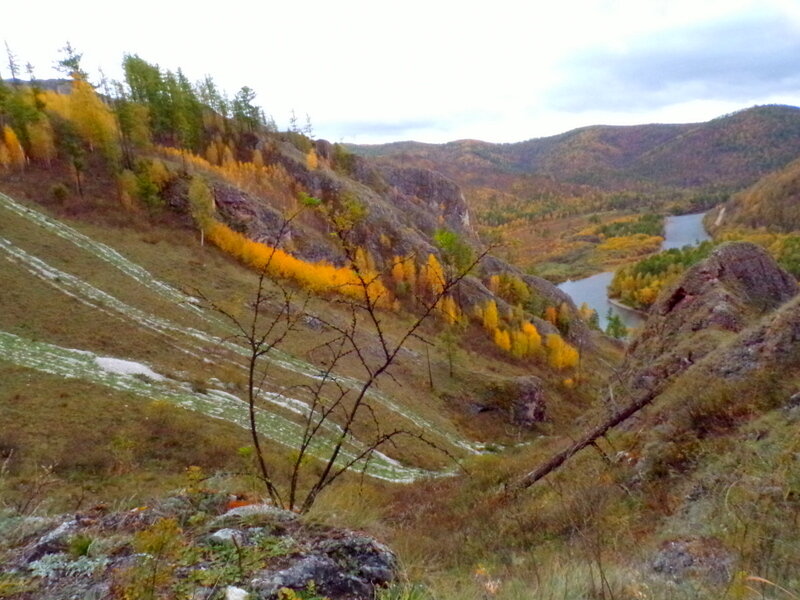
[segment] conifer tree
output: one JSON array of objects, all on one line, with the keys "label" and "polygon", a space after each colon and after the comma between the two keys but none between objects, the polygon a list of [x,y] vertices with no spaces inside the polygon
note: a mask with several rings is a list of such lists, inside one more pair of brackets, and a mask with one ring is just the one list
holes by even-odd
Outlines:
[{"label": "conifer tree", "polygon": [[19,84],[18,77],[19,68],[17,60],[17,56],[13,53],[7,41],[6,40],[5,45],[7,57],[7,62],[11,75],[12,85],[16,86]]}]

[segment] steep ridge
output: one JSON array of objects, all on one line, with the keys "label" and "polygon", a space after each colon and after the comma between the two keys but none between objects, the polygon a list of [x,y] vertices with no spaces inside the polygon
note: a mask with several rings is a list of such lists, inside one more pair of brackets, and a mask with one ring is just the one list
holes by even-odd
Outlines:
[{"label": "steep ridge", "polygon": [[623,369],[628,387],[632,389],[649,388],[685,370],[719,345],[778,307],[798,293],[798,285],[794,278],[779,267],[763,249],[751,243],[734,242],[721,245],[705,260],[691,268],[674,284],[662,292],[650,311],[646,322],[629,347]]}]

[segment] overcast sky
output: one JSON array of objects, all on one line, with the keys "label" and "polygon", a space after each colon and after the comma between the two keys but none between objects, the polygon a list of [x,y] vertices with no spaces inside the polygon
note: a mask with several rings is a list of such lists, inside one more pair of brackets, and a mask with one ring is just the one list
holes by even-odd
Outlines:
[{"label": "overcast sky", "polygon": [[[293,108],[302,121],[310,114],[315,136],[335,141],[370,143],[404,140],[439,142],[470,138],[502,143],[550,135],[585,125],[701,121],[756,104],[776,103],[800,105],[800,0],[560,0],[538,1],[403,0],[215,1],[136,0],[132,2],[40,1],[5,3],[0,18],[0,39],[7,42],[22,64],[32,62],[37,78],[55,77],[52,66],[67,39],[84,55],[84,66],[96,80],[98,68],[118,79],[123,52],[134,53],[169,70],[180,68],[194,81],[209,74],[232,95],[245,84],[257,91],[257,102],[284,128]],[[5,60],[1,60],[0,74],[10,76]]]}]

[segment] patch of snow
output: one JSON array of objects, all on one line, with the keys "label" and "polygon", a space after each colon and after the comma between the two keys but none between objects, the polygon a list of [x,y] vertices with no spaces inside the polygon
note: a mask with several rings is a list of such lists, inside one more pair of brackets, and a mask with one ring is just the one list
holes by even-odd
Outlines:
[{"label": "patch of snow", "polygon": [[162,381],[166,379],[154,371],[150,367],[138,362],[108,357],[96,357],[95,361],[99,367],[108,372],[124,375],[143,375],[155,381]]},{"label": "patch of snow", "polygon": [[228,586],[226,589],[225,595],[226,600],[246,600],[249,598],[249,594],[246,590],[233,586]]},{"label": "patch of snow", "polygon": [[230,543],[241,544],[243,540],[241,532],[235,529],[229,528],[223,528],[211,534],[210,538],[216,542],[225,543],[232,542]]}]

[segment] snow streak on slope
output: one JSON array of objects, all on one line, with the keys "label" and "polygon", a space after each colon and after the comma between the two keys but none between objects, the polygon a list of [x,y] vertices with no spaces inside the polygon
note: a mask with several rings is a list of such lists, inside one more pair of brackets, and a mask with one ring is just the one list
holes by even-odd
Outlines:
[{"label": "snow streak on slope", "polygon": [[[193,392],[187,384],[167,379],[155,380],[143,374],[151,369],[145,365],[124,360],[130,369],[109,368],[117,358],[99,357],[92,353],[29,340],[7,332],[0,331],[0,360],[65,378],[76,378],[124,392],[129,392],[148,399],[158,399],[249,429],[248,405],[230,393],[212,389],[204,393]],[[268,411],[257,409],[257,426],[262,435],[290,448],[298,447],[304,431],[300,425]],[[407,483],[421,478],[444,474],[408,467],[381,453],[375,453],[366,466],[367,473],[373,477],[389,481]],[[331,455],[332,441],[319,436],[312,445],[312,455],[324,460]],[[343,451],[338,463],[343,464],[357,456],[360,448],[352,445]],[[363,461],[356,468],[364,467]]]},{"label": "snow streak on slope", "polygon": [[196,300],[171,286],[157,279],[145,269],[129,260],[112,248],[87,236],[72,228],[42,213],[21,205],[8,196],[0,192],[0,205],[16,214],[29,220],[109,263],[145,287],[159,295],[182,306],[207,321],[209,316],[199,307],[194,304]]},{"label": "snow streak on slope", "polygon": [[[187,335],[204,343],[222,347],[246,357],[249,353],[243,347],[193,328],[183,326],[132,307],[79,279],[54,268],[20,249],[12,250],[13,246],[8,240],[1,240],[0,247],[27,264],[30,271],[43,278],[73,297],[102,309],[106,305],[147,327],[163,333]],[[206,322],[221,325],[220,321],[195,304],[196,300],[155,277],[141,266],[131,261],[109,246],[95,240],[59,221],[18,203],[8,196],[0,192],[0,205],[18,215],[67,240],[118,269],[144,287],[200,317]],[[373,387],[368,392],[368,397],[375,400],[424,431],[438,436],[454,446],[472,453],[478,453],[485,449],[483,445],[466,440],[431,422],[396,402]],[[276,348],[265,357],[272,364],[284,369],[319,381],[323,378],[331,379],[354,390],[359,390],[363,383],[358,379],[337,374],[326,374],[315,366]],[[301,402],[291,399],[284,408],[297,412]],[[180,348],[185,352],[196,356],[197,348],[191,350]]]}]

